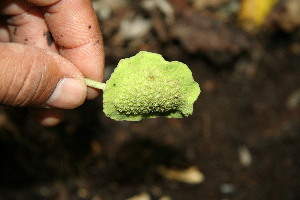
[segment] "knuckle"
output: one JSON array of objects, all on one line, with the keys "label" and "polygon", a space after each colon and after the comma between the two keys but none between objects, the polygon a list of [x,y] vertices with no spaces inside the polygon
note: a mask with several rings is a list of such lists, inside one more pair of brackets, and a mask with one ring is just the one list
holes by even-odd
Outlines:
[{"label": "knuckle", "polygon": [[6,68],[13,68],[13,71],[7,72],[9,74],[13,73],[14,75],[9,77],[5,82],[5,86],[0,88],[6,88],[6,92],[4,92],[2,99],[3,104],[22,107],[23,106],[41,106],[49,98],[48,94],[50,93],[53,88],[51,86],[51,81],[49,76],[47,72],[48,70],[46,63],[41,63],[39,59],[35,58],[30,62],[23,62],[17,66],[12,67],[12,65]]}]

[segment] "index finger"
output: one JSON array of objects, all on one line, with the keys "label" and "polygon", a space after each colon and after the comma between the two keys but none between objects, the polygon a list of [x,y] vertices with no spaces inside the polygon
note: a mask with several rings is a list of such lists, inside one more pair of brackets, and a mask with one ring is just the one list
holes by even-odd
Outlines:
[{"label": "index finger", "polygon": [[78,67],[85,77],[102,82],[103,77],[104,63],[104,50],[102,36],[97,18],[92,6],[91,0],[27,0],[27,1],[39,6],[45,6],[45,19],[51,33],[55,42],[58,46],[61,55],[69,60]]}]

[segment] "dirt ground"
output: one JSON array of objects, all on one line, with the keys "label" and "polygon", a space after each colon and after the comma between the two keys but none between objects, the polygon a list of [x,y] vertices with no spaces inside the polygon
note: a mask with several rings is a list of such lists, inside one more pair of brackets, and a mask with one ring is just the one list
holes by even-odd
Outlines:
[{"label": "dirt ground", "polygon": [[67,113],[65,121],[56,127],[46,128],[39,125],[32,120],[26,108],[0,107],[0,200],[59,200],[63,199],[80,200],[166,200],[257,199],[290,200],[300,199],[300,25],[300,20],[294,17],[290,4],[300,8],[300,4],[298,0],[279,1],[265,20],[265,24],[253,31],[242,29],[237,19],[241,1],[233,0],[212,0],[202,4],[195,0],[143,1],[100,0],[94,2],[94,7],[99,17],[105,43],[107,78],[121,58],[131,56],[142,50],[161,53],[166,60],[178,60],[187,64],[191,70],[202,91],[194,106],[194,115],[184,119],[145,119],[139,122],[118,122],[105,117],[102,111],[102,98],[87,102],[82,106]]}]

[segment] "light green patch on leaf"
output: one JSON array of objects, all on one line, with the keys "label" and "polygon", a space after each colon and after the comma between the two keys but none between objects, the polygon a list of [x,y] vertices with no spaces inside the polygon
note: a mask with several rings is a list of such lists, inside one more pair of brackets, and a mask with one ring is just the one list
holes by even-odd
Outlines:
[{"label": "light green patch on leaf", "polygon": [[155,118],[159,116],[164,116],[170,118],[179,118],[186,117],[192,114],[193,110],[193,105],[200,93],[200,88],[197,82],[194,81],[190,69],[183,63],[176,61],[168,62],[159,54],[142,51],[132,57],[121,60],[108,81],[106,83],[103,96],[103,103],[104,113],[109,117],[116,120],[138,121],[144,118]]}]

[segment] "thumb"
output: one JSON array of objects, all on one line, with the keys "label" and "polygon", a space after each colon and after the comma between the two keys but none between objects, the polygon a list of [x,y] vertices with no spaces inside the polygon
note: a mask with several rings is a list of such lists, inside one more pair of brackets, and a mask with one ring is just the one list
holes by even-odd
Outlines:
[{"label": "thumb", "polygon": [[74,108],[82,104],[86,98],[87,88],[84,82],[83,77],[79,70],[70,62],[56,53],[31,46],[11,43],[0,43],[0,104],[15,106],[53,107],[69,109]]}]

